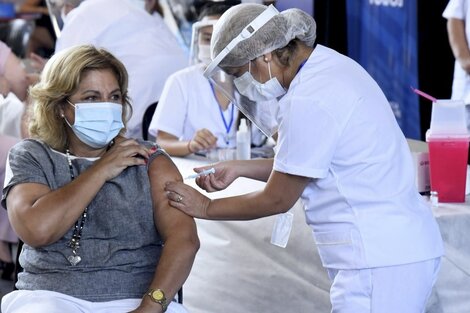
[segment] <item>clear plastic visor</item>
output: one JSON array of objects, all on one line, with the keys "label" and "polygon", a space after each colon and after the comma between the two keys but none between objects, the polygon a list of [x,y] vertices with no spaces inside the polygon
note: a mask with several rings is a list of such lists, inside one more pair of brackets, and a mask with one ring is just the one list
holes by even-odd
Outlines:
[{"label": "clear plastic visor", "polygon": [[[190,48],[189,59],[189,64],[192,65],[207,61],[201,58],[204,54],[200,52],[201,47],[210,47],[210,38],[212,33],[212,29],[213,25],[217,22],[217,19],[207,19],[197,22],[192,25],[192,35]],[[208,51],[208,62],[206,64],[210,63],[210,51]]]},{"label": "clear plastic visor", "polygon": [[[237,92],[233,82],[237,77],[226,73],[219,65],[226,56],[241,42],[248,39],[270,20],[275,16],[281,13],[272,5],[271,5],[258,16],[240,32],[240,34],[231,41],[214,59],[205,70],[204,75],[207,78],[213,83],[214,87],[218,89],[234,103],[242,113],[268,137],[272,137],[277,131],[278,127],[276,118],[278,110],[278,104],[277,100],[261,101],[255,102]],[[225,76],[223,84],[220,77]]]},{"label": "clear plastic visor", "polygon": [[278,100],[258,101],[256,102],[251,100],[247,97],[239,93],[235,86],[234,82],[235,76],[228,74],[220,68],[216,67],[208,78],[215,89],[221,94],[226,97],[256,126],[268,137],[272,137],[278,130],[277,116],[278,110]]}]

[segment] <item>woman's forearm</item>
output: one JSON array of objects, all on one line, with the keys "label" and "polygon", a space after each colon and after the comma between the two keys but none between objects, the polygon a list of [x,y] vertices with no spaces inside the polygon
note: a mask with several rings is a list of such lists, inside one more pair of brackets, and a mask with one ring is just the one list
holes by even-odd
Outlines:
[{"label": "woman's forearm", "polygon": [[253,159],[251,160],[240,160],[236,161],[237,172],[239,177],[244,177],[266,182],[268,179],[271,173],[273,165],[273,159]]}]

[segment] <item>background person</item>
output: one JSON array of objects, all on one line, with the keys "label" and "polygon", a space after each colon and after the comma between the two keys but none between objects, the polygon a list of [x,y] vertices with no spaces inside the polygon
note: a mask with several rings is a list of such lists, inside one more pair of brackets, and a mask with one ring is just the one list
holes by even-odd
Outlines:
[{"label": "background person", "polygon": [[57,52],[69,47],[82,44],[90,44],[107,49],[123,62],[129,73],[129,94],[133,104],[134,113],[129,121],[127,135],[134,138],[142,138],[142,121],[145,110],[151,104],[159,100],[165,82],[169,75],[185,67],[187,63],[187,57],[175,38],[161,18],[157,20],[144,10],[134,5],[128,0],[119,1],[111,0],[94,0],[83,2],[77,7],[68,13],[60,37],[57,41],[56,48]]},{"label": "background person", "polygon": [[[9,149],[22,138],[27,136],[26,126],[26,96],[29,83],[28,77],[19,59],[6,44],[0,41],[0,186],[3,186],[5,170],[6,159]],[[11,280],[14,270],[14,266],[11,251],[11,245],[18,242],[17,236],[10,224],[6,211],[0,206],[0,266],[3,270],[1,277],[2,279]]]},{"label": "background person", "polygon": [[168,312],[185,312],[184,308],[171,300],[187,278],[199,245],[194,219],[168,206],[163,188],[165,180],[181,180],[181,176],[167,155],[156,144],[122,138],[131,109],[127,91],[127,73],[122,63],[107,51],[89,46],[76,46],[54,55],[47,63],[39,83],[31,89],[34,111],[30,128],[31,137],[14,146],[9,155],[6,182],[3,191],[2,203],[7,209],[12,225],[24,243],[19,262],[25,270],[20,273],[16,284],[17,290],[3,297],[1,311],[5,313],[20,312],[163,312],[168,304]]},{"label": "background person", "polygon": [[[252,4],[241,4],[226,11],[215,26],[211,42],[211,54],[215,59],[208,67],[207,76],[217,66],[236,77],[234,82],[239,92],[251,100],[252,120],[258,120],[259,127],[265,128],[271,111],[279,126],[275,160],[226,161],[215,165],[215,174],[196,179],[199,186],[209,191],[224,189],[239,176],[268,181],[263,190],[239,196],[211,200],[184,183],[168,182],[166,187],[170,204],[193,216],[208,219],[228,219],[247,220],[286,212],[301,198],[305,207],[306,222],[311,226],[323,265],[327,270],[332,282],[330,293],[332,312],[352,312],[413,313],[424,312],[427,300],[437,277],[443,248],[439,229],[430,208],[416,190],[413,165],[407,142],[398,126],[385,96],[373,79],[356,62],[322,45],[315,45],[316,25],[311,16],[298,9],[287,10],[280,13],[274,7]],[[258,98],[278,98],[277,108],[261,108]]]},{"label": "background person", "polygon": [[35,26],[30,38],[26,55],[30,55],[30,53],[35,53],[47,58],[51,56],[54,52],[54,48],[56,40],[56,36],[51,21],[47,5],[45,0],[23,0],[18,9],[18,13],[23,14],[37,14],[38,16],[34,21]]},{"label": "background person", "polygon": [[[191,66],[175,73],[169,77],[149,127],[149,133],[156,138],[157,143],[171,155],[182,156],[197,152],[207,153],[210,149],[236,149],[236,133],[242,116],[231,99],[226,96],[219,88],[202,75],[211,60],[210,51],[210,43],[213,26],[224,12],[234,4],[232,0],[232,4],[207,3],[202,9],[197,23],[193,24],[193,38],[191,46],[190,61]],[[261,146],[267,139],[256,129],[252,129],[252,145]],[[218,80],[222,81],[230,78],[222,73]],[[235,92],[232,87],[231,92]]]}]

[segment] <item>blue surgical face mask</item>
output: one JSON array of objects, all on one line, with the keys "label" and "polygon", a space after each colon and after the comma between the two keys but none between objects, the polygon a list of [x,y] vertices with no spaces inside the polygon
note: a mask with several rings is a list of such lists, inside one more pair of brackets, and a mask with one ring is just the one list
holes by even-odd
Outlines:
[{"label": "blue surgical face mask", "polygon": [[67,102],[75,108],[75,121],[73,125],[70,124],[64,116],[65,121],[71,128],[75,134],[81,141],[89,146],[97,149],[102,148],[109,144],[118,134],[124,126],[122,120],[122,105],[110,102],[77,103],[73,104],[67,100]]},{"label": "blue surgical face mask", "polygon": [[241,76],[235,79],[234,78],[234,83],[239,93],[243,95],[252,101],[267,101],[275,99],[285,94],[286,92],[285,88],[281,85],[276,77],[272,77],[271,72],[270,64],[268,61],[268,68],[269,72],[270,80],[264,83],[259,82],[254,79],[251,73],[251,60],[249,63],[249,71],[245,73]]}]

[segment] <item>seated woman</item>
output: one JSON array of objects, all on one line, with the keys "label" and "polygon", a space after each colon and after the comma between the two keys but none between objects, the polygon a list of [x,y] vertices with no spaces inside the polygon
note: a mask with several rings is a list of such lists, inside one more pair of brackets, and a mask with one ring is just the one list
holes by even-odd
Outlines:
[{"label": "seated woman", "polygon": [[[185,156],[192,153],[218,148],[236,148],[236,134],[240,113],[234,104],[207,79],[203,75],[204,70],[211,60],[210,55],[210,43],[213,26],[219,18],[230,6],[226,4],[208,4],[201,11],[198,22],[193,25],[193,38],[191,52],[193,65],[171,75],[165,84],[163,92],[149,127],[149,134],[155,137],[157,142],[165,151],[174,156]],[[265,138],[259,132],[252,135],[252,141],[256,146],[264,143]]]},{"label": "seated woman", "polygon": [[20,273],[16,284],[17,290],[2,297],[1,313],[25,312],[166,312],[186,312],[180,304],[171,301],[188,276],[199,246],[195,223],[193,219],[168,205],[164,190],[164,181],[182,181],[179,172],[168,156],[156,144],[124,138],[125,127],[131,111],[127,90],[128,76],[123,64],[107,51],[89,46],[76,46],[54,55],[47,63],[39,83],[30,90],[34,106],[30,130],[31,139],[24,140],[13,147],[9,155],[9,167],[3,192],[2,204],[6,207],[13,227],[24,243],[19,260],[24,270]]}]

